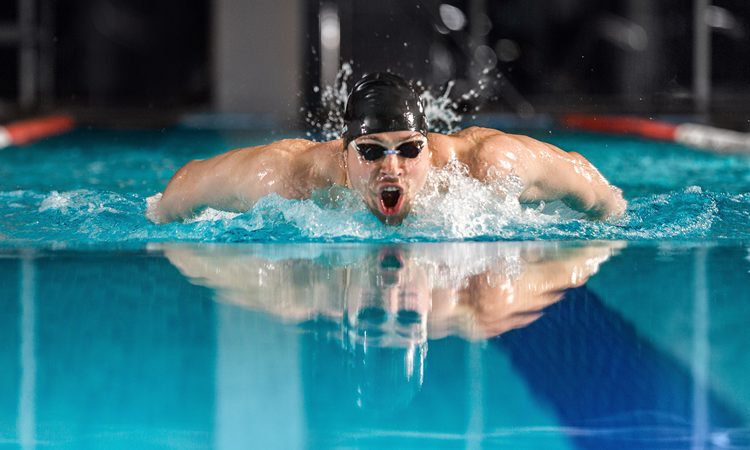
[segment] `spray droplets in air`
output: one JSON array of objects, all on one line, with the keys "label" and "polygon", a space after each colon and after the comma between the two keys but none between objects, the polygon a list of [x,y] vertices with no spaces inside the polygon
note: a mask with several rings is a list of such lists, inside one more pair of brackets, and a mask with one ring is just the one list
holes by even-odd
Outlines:
[{"label": "spray droplets in air", "polygon": [[459,129],[458,125],[462,119],[462,115],[458,111],[458,105],[450,96],[452,90],[455,84],[454,80],[447,83],[442,95],[435,95],[428,89],[424,88],[421,82],[416,82],[417,88],[423,89],[420,98],[425,109],[425,113],[430,131],[450,134],[455,132]]},{"label": "spray droplets in air", "polygon": [[[338,73],[333,85],[313,88],[314,92],[320,92],[321,98],[321,106],[317,112],[308,111],[305,116],[305,120],[310,129],[307,133],[308,137],[315,139],[332,140],[339,138],[344,125],[343,114],[352,81],[353,70],[351,63],[344,63]],[[464,103],[473,101],[481,97],[481,92],[488,88],[486,80],[480,79],[478,86],[461,95],[456,99],[451,97],[456,81],[449,81],[442,90],[428,89],[420,80],[414,83],[416,90],[421,91],[420,96],[422,102],[430,131],[449,134],[458,131],[463,117],[460,111],[459,101]]]},{"label": "spray droplets in air", "polygon": [[[324,86],[321,93],[321,106],[317,114],[310,111],[305,115],[305,120],[311,130],[306,133],[308,137],[325,140],[333,140],[339,138],[344,124],[343,117],[346,102],[350,88],[349,87],[353,71],[350,63],[344,63],[337,74],[334,85]],[[320,88],[316,86],[313,91],[320,92]]]}]

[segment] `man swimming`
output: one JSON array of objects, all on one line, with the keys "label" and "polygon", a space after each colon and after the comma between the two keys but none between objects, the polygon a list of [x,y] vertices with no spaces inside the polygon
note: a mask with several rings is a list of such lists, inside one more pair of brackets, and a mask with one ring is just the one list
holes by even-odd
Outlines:
[{"label": "man swimming", "polygon": [[472,127],[450,135],[428,133],[424,110],[418,95],[403,78],[387,73],[373,73],[358,80],[348,98],[344,115],[345,127],[341,139],[322,143],[299,139],[286,139],[262,146],[238,149],[204,160],[190,161],[173,176],[159,201],[148,212],[149,218],[159,224],[191,217],[206,207],[235,212],[248,212],[261,197],[274,193],[287,198],[306,199],[316,190],[336,185],[346,186],[358,192],[371,212],[386,224],[399,225],[407,216],[430,171],[444,167],[454,159],[465,166],[472,177],[488,183],[514,176],[522,186],[519,198],[520,202],[545,202],[558,200],[593,219],[605,219],[621,216],[627,205],[620,190],[609,183],[594,166],[578,153],[568,152],[526,136],[514,135],[491,129]]}]

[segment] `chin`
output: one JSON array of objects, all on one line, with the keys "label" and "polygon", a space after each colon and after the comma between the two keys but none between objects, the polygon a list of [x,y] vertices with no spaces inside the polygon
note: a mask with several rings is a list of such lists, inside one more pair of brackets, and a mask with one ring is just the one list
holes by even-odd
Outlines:
[{"label": "chin", "polygon": [[406,214],[402,214],[404,215],[392,216],[383,216],[379,217],[382,222],[388,225],[401,225],[406,216]]},{"label": "chin", "polygon": [[403,205],[398,213],[394,214],[386,214],[377,207],[370,207],[371,212],[382,222],[387,225],[400,225],[403,221],[409,214],[409,209],[407,205]]}]

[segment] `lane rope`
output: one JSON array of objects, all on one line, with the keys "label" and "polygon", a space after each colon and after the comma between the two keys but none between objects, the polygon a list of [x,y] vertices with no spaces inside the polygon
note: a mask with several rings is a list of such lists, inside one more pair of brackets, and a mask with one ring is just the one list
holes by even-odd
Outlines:
[{"label": "lane rope", "polygon": [[566,127],[588,131],[630,135],[634,135],[646,138],[675,142],[699,149],[719,153],[739,153],[750,154],[750,133],[746,133],[704,125],[691,123],[675,124],[662,121],[626,116],[602,116],[578,114],[570,114],[562,117],[560,122]]},{"label": "lane rope", "polygon": [[12,145],[24,145],[48,137],[64,133],[71,130],[75,127],[75,121],[71,116],[65,115],[54,115],[50,116],[21,120],[13,122],[0,127],[0,149],[8,147]]}]

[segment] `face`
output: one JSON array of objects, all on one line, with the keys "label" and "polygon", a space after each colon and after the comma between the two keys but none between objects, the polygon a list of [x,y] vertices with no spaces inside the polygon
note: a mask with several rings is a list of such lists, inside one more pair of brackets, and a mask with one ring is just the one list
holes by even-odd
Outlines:
[{"label": "face", "polygon": [[368,259],[351,277],[347,277],[346,308],[347,323],[350,328],[350,338],[357,339],[363,336],[369,336],[369,345],[384,347],[414,346],[425,342],[427,338],[427,320],[431,306],[429,278],[425,270],[399,248],[382,248],[376,258]]},{"label": "face", "polygon": [[[385,224],[399,225],[409,213],[414,198],[423,186],[431,166],[430,153],[426,137],[418,132],[406,131],[394,131],[360,136],[350,143],[345,150],[350,187],[359,192],[369,209]],[[403,150],[402,154],[387,153],[379,156],[382,152],[375,151],[373,155],[381,157],[369,161],[357,149],[365,150],[372,144],[388,149]],[[422,151],[414,158],[407,158],[414,145],[422,145]]]}]

